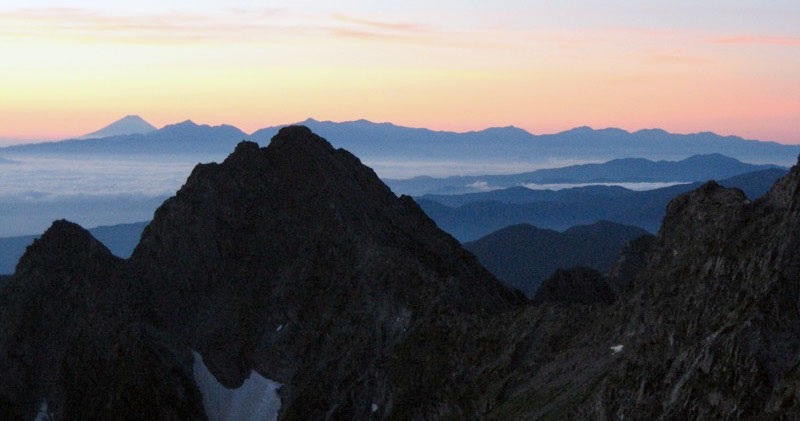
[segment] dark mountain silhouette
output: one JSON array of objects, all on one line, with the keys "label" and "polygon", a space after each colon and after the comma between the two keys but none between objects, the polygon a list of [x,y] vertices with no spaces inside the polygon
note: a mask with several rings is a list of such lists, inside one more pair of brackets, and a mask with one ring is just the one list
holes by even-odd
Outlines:
[{"label": "dark mountain silhouette", "polygon": [[195,418],[204,411],[191,375],[192,351],[196,351],[218,382],[230,388],[239,386],[253,370],[281,383],[281,416],[292,418],[416,417],[431,414],[462,416],[478,411],[478,390],[452,389],[454,375],[468,382],[479,370],[462,365],[464,360],[496,352],[493,344],[477,342],[461,349],[492,315],[525,304],[524,296],[503,286],[451,237],[438,229],[409,197],[398,198],[348,151],[337,150],[302,126],[282,129],[266,149],[245,141],[222,163],[198,165],[181,190],[159,208],[130,259],[121,262],[87,232],[68,222],[57,222],[22,256],[17,271],[0,290],[0,371],[14,375],[0,377],[0,402],[8,415],[30,414],[44,401],[59,419],[135,414],[147,417]]},{"label": "dark mountain silhouette", "polygon": [[[138,243],[142,232],[148,222],[139,222],[137,223],[95,227],[88,230],[91,235],[106,246],[116,257],[128,258]],[[20,258],[25,252],[26,248],[32,244],[39,236],[31,235],[29,236],[21,236],[0,238],[0,274],[12,274]]]},{"label": "dark mountain silhouette", "polygon": [[769,169],[782,169],[773,165],[759,165],[747,164],[720,154],[692,156],[680,161],[654,161],[638,158],[617,159],[600,164],[586,164],[507,175],[459,176],[443,178],[419,177],[403,180],[384,180],[398,194],[424,195],[433,192],[446,191],[450,194],[477,192],[481,189],[492,188],[496,189],[513,187],[528,184],[616,183],[629,182],[694,182],[712,179],[726,179],[740,174]]},{"label": "dark mountain silhouette", "polygon": [[302,127],[281,130],[265,150],[244,142],[221,164],[198,165],[182,189],[159,209],[130,259],[122,261],[78,225],[59,220],[27,250],[15,274],[0,286],[0,414],[7,419],[33,418],[41,406],[58,419],[110,418],[203,419],[211,396],[195,374],[196,354],[223,391],[237,390],[249,378],[263,375],[280,382],[280,419],[723,419],[796,419],[800,414],[798,371],[800,364],[800,253],[800,166],[796,166],[760,199],[750,200],[741,191],[710,182],[671,201],[656,239],[628,250],[640,268],[624,289],[615,289],[609,279],[584,268],[560,272],[549,278],[541,300],[534,304],[505,288],[453,239],[439,230],[408,197],[398,198],[350,153],[334,148]]},{"label": "dark mountain silhouette", "polygon": [[[565,269],[559,268],[539,285],[532,297],[532,301],[537,304],[553,304],[609,305],[613,303],[619,298],[628,293],[634,280],[649,263],[649,253],[654,249],[656,236],[644,235],[629,242],[622,250],[608,273],[604,274],[593,268],[580,266]],[[590,231],[600,231],[589,225]]]},{"label": "dark mountain silhouette", "polygon": [[84,139],[101,138],[119,136],[138,134],[146,134],[155,131],[156,128],[137,115],[129,115],[108,125],[97,131],[78,137],[78,139]]},{"label": "dark mountain silhouette", "polygon": [[5,374],[0,380],[0,411],[5,419],[35,418],[38,410],[44,408],[57,419],[92,418],[98,417],[122,419],[134,415],[150,419],[178,418],[187,419],[203,418],[200,394],[192,380],[189,351],[171,348],[169,340],[152,328],[135,322],[136,311],[128,300],[129,293],[124,284],[114,280],[114,274],[122,268],[122,261],[79,226],[62,220],[55,222],[28,250],[20,261],[15,274],[0,286],[0,370]]},{"label": "dark mountain silhouette", "polygon": [[[602,219],[620,224],[636,226],[654,233],[659,229],[668,203],[680,194],[698,188],[702,183],[691,183],[645,191],[634,191],[618,187],[594,186],[554,191],[539,191],[519,187],[491,192],[451,196],[435,195],[424,196],[416,200],[429,216],[443,229],[461,241],[472,241],[499,229],[512,225],[525,223],[548,229],[565,230],[573,226],[591,224]],[[741,175],[720,181],[721,185],[743,189],[749,197],[755,199],[764,194],[769,186],[787,172],[779,169],[769,169]],[[445,206],[440,201],[457,207]]]},{"label": "dark mountain silhouette", "polygon": [[648,263],[614,305],[585,312],[586,319],[575,318],[579,305],[547,307],[560,316],[553,324],[572,322],[570,333],[561,336],[548,354],[539,354],[536,365],[521,365],[507,377],[524,380],[505,390],[489,417],[598,419],[610,417],[630,419],[692,419],[747,418],[796,419],[800,413],[797,378],[800,317],[795,309],[799,296],[798,247],[800,166],[796,166],[763,197],[752,202],[739,191],[711,182],[672,201],[652,250],[648,254]]},{"label": "dark mountain silhouette", "polygon": [[[515,127],[504,127],[461,133],[403,127],[388,123],[374,123],[364,120],[337,123],[308,119],[302,123],[329,140],[334,146],[345,148],[365,160],[401,162],[433,161],[492,164],[498,164],[586,160],[609,160],[632,156],[658,160],[681,160],[693,155],[721,153],[740,160],[789,165],[800,151],[800,146],[748,140],[733,136],[721,136],[708,132],[684,135],[667,133],[661,130],[644,130],[631,133],[617,129],[594,130],[589,128],[580,128],[549,135],[534,135]],[[89,140],[71,140],[33,145],[20,145],[0,149],[4,154],[145,154],[149,155],[202,154],[221,159],[242,139],[251,139],[264,145],[281,127],[272,127],[259,130],[249,136],[232,126],[197,126],[192,123],[179,123],[150,133]]]},{"label": "dark mountain silhouette", "polygon": [[640,228],[611,223],[604,220],[591,225],[573,227],[562,233],[525,224],[511,226],[492,233],[476,241],[465,243],[464,247],[475,255],[482,264],[500,280],[532,297],[536,292],[541,282],[558,269],[569,269],[575,267],[589,267],[604,273],[610,270],[622,250],[631,241],[648,233]]},{"label": "dark mountain silhouette", "polygon": [[628,291],[638,273],[649,263],[648,259],[648,255],[654,247],[656,237],[650,235],[646,235],[633,240],[625,246],[611,268],[606,275],[606,280],[609,285],[616,294],[620,295]]}]

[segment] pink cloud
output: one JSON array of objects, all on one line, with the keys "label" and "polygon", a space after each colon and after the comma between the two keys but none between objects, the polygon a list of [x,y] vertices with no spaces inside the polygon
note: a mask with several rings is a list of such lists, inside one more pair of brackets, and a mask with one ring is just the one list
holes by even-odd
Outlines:
[{"label": "pink cloud", "polygon": [[670,54],[654,54],[646,56],[644,60],[648,63],[657,64],[669,64],[692,65],[708,64],[713,62],[711,59],[683,54]]},{"label": "pink cloud", "polygon": [[737,36],[732,36],[713,39],[712,42],[718,44],[747,45],[767,45],[790,46],[800,46],[800,37],[786,36],[762,36],[741,35]]}]

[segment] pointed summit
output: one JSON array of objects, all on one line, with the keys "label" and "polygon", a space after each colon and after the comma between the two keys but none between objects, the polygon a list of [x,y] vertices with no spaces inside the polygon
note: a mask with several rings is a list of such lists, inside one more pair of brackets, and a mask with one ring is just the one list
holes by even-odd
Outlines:
[{"label": "pointed summit", "polygon": [[25,272],[31,267],[46,268],[46,271],[70,271],[90,261],[95,262],[103,262],[107,265],[114,265],[119,260],[101,243],[97,240],[86,230],[77,224],[64,220],[56,220],[44,233],[39,239],[35,240],[22,257],[17,268],[17,272]]},{"label": "pointed summit", "polygon": [[77,139],[86,139],[99,138],[137,134],[145,134],[156,130],[156,128],[137,115],[129,115],[118,120],[99,130],[80,137]]},{"label": "pointed summit", "polygon": [[[438,361],[413,386],[404,384],[405,369],[394,371],[382,361],[392,361],[392,367],[405,367],[451,346],[453,325],[468,333],[473,321],[523,303],[523,296],[503,286],[451,237],[439,229],[410,198],[397,198],[372,171],[346,150],[335,148],[304,126],[292,126],[281,129],[264,149],[251,142],[243,142],[220,164],[198,165],[180,192],[160,207],[128,264],[153,322],[198,351],[217,379],[228,387],[238,386],[252,369],[283,385],[281,410],[305,419],[323,417],[327,408],[341,408],[334,415],[353,414],[353,418],[369,418],[370,409],[359,404],[369,399],[382,407],[391,402],[398,414],[441,401],[444,389],[431,386],[445,379],[437,375],[455,370],[450,361]],[[362,376],[373,379],[364,384],[351,382]],[[390,390],[389,395],[374,397],[378,390]],[[338,351],[346,339],[347,355]],[[314,352],[308,352],[307,344],[314,344]],[[324,390],[316,388],[321,384],[331,385]]]},{"label": "pointed summit", "polygon": [[306,153],[312,153],[329,154],[335,151],[332,145],[326,140],[315,134],[307,127],[303,125],[294,125],[281,128],[277,134],[272,139],[269,145],[270,150],[275,151],[274,153],[278,153],[285,148],[300,149],[306,150]]}]

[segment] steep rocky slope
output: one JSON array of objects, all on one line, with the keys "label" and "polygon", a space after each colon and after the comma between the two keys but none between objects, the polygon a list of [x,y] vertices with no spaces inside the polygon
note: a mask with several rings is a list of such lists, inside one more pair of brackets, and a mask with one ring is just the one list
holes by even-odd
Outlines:
[{"label": "steep rocky slope", "polygon": [[124,291],[109,282],[123,263],[81,227],[65,221],[57,221],[28,250],[21,260],[16,272],[0,289],[0,373],[0,414],[7,419],[32,419],[43,405],[59,419],[85,419],[103,415],[109,418],[139,417],[148,418],[195,418],[204,416],[198,409],[201,399],[191,377],[191,360],[188,352],[183,355],[151,329],[130,319]]},{"label": "steep rocky slope", "polygon": [[[664,418],[668,419],[703,418],[798,417],[798,367],[800,363],[799,264],[798,244],[800,228],[800,167],[794,167],[764,198],[751,203],[739,189],[725,189],[712,181],[695,191],[680,196],[669,205],[664,224],[648,256],[648,263],[615,305],[588,313],[591,320],[549,357],[546,363],[532,371],[518,368],[517,375],[528,374],[524,383],[515,386],[513,392],[503,397],[495,413],[528,418]],[[530,402],[547,402],[539,405],[524,405]]]},{"label": "steep rocky slope", "polygon": [[[180,192],[159,209],[130,260],[129,271],[143,287],[141,299],[153,324],[177,335],[201,353],[209,368],[225,383],[234,386],[251,367],[282,384],[283,412],[288,416],[322,416],[330,411],[343,416],[367,417],[376,403],[378,413],[411,414],[439,407],[446,414],[461,403],[449,402],[448,383],[442,374],[458,371],[463,363],[444,356],[458,348],[458,337],[482,315],[496,313],[523,302],[521,297],[502,286],[449,236],[437,229],[409,197],[397,199],[373,172],[346,151],[335,149],[304,127],[283,128],[265,150],[252,143],[241,143],[224,163],[198,166]],[[413,363],[419,364],[414,380],[406,370]]]},{"label": "steep rocky slope", "polygon": [[[554,294],[533,304],[503,286],[452,238],[438,229],[409,198],[397,198],[351,154],[335,149],[303,127],[284,128],[266,149],[242,142],[224,163],[198,166],[180,192],[159,209],[130,260],[118,259],[81,227],[59,220],[26,251],[15,274],[0,286],[0,414],[1,418],[33,418],[42,407],[56,419],[204,419],[208,384],[241,391],[253,384],[279,384],[281,419],[492,419],[795,418],[799,415],[800,303],[800,166],[777,183],[765,197],[752,203],[741,191],[711,183],[673,200],[658,237],[630,245],[611,272],[605,289],[592,272],[575,278],[576,271],[552,278]],[[202,358],[203,382],[196,378],[199,362],[192,353]],[[616,301],[593,299],[618,292]]]},{"label": "steep rocky slope", "polygon": [[144,417],[196,418],[204,415],[199,392],[192,378],[192,351],[197,351],[214,377],[229,389],[241,385],[252,370],[280,383],[282,418],[344,418],[440,416],[470,416],[478,413],[479,390],[469,386],[480,373],[481,365],[470,363],[501,351],[499,343],[475,340],[498,313],[523,306],[525,297],[501,285],[456,240],[439,230],[409,197],[396,198],[371,170],[346,151],[336,150],[303,126],[282,129],[266,149],[245,141],[221,164],[198,165],[181,190],[158,210],[129,261],[119,260],[82,228],[65,222],[58,222],[25,253],[17,271],[1,290],[3,317],[0,323],[0,363],[9,375],[0,380],[0,401],[9,414],[28,416],[44,402],[57,419],[132,414]]}]

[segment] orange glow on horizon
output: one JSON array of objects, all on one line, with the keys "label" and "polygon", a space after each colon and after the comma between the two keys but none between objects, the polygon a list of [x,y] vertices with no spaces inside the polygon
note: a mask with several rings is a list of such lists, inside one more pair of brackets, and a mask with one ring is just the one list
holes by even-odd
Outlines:
[{"label": "orange glow on horizon", "polygon": [[200,15],[177,16],[167,25],[163,19],[119,17],[76,11],[66,17],[61,13],[0,13],[0,50],[8,60],[0,66],[0,138],[2,142],[62,139],[91,132],[127,114],[138,114],[158,127],[188,119],[205,124],[232,124],[249,133],[264,127],[307,119],[342,121],[360,119],[442,130],[468,131],[512,124],[536,134],[560,132],[577,126],[618,127],[631,131],[655,127],[678,133],[707,131],[785,143],[800,143],[800,49],[796,37],[604,28],[588,30],[487,28],[455,30],[399,21],[385,22],[343,14],[327,15],[298,23],[289,18],[272,21],[272,12],[265,11],[257,24],[243,24],[235,14],[216,20]]}]

